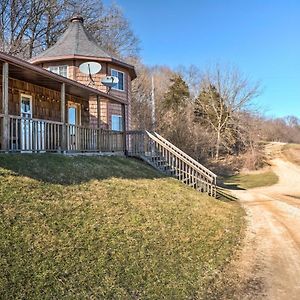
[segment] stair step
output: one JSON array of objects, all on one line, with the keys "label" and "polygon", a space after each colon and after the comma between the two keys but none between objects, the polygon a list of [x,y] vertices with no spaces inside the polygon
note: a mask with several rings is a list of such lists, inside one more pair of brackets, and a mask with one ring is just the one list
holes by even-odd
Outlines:
[{"label": "stair step", "polygon": [[153,158],[150,160],[158,162],[162,162],[167,163],[167,161],[163,159],[159,158],[161,159],[153,159]]},{"label": "stair step", "polygon": [[[197,174],[197,178],[188,173],[190,168],[194,167],[188,163],[183,156],[179,154],[178,156],[174,153],[170,156],[165,158],[161,153],[154,153],[151,151],[140,157],[149,164],[157,170],[169,176],[173,176],[184,184],[193,188],[200,192],[205,192],[211,194],[215,197],[215,187],[212,186],[208,187],[208,186],[212,180],[209,176],[200,171]],[[176,155],[176,162],[182,160],[181,164],[176,164],[176,167],[172,156]],[[180,169],[184,164],[190,167],[188,168],[184,168]],[[196,173],[198,171],[195,169]],[[165,150],[168,151],[168,149]]]},{"label": "stair step", "polygon": [[169,165],[164,161],[154,161],[156,160],[152,161],[154,163],[158,165],[167,165],[165,166]]},{"label": "stair step", "polygon": [[159,156],[156,157],[150,156],[151,160],[161,160],[163,159]]}]

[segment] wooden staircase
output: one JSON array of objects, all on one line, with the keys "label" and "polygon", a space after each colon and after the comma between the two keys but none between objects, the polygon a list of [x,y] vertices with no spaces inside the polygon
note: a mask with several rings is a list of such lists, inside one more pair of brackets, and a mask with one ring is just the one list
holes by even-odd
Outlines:
[{"label": "wooden staircase", "polygon": [[165,174],[176,178],[185,184],[197,190],[197,191],[206,193],[214,197],[217,197],[217,189],[216,184],[217,176],[212,172],[194,159],[155,132],[143,131],[145,132],[131,132],[127,133],[129,138],[127,142],[128,148],[128,155],[141,158],[156,169]]}]

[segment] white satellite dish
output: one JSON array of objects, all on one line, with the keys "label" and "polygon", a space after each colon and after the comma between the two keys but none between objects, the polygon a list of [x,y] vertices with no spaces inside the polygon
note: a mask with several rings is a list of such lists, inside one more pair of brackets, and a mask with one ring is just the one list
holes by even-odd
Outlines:
[{"label": "white satellite dish", "polygon": [[84,62],[86,63],[82,63],[79,67],[79,70],[83,73],[90,76],[95,74],[99,72],[100,72],[101,68],[102,68],[100,63],[94,62]]},{"label": "white satellite dish", "polygon": [[117,85],[119,81],[119,79],[117,77],[113,76],[108,76],[104,77],[101,81],[101,83],[105,86],[109,88],[111,88]]}]

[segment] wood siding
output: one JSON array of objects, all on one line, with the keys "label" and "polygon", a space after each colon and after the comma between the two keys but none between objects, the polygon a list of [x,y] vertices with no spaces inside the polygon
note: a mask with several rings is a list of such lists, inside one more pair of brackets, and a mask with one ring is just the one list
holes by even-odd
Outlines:
[{"label": "wood siding", "polygon": [[[103,92],[107,93],[107,88],[101,84],[101,80],[107,75],[111,75],[111,69],[120,71],[124,73],[124,91],[120,91],[111,89],[110,94],[124,100],[128,103],[126,110],[126,123],[127,125],[126,130],[131,130],[131,78],[127,69],[111,63],[105,62],[101,62],[102,67],[101,71],[93,76],[95,83],[93,87]],[[80,72],[79,67],[81,63],[86,62],[82,60],[74,59],[75,60],[70,60],[53,62],[49,62],[40,64],[40,66],[47,69],[51,66],[59,66],[66,65],[68,66],[67,73],[70,79],[74,80],[86,85],[90,84],[89,76],[84,74]],[[105,129],[111,129],[111,120],[113,114],[122,115],[121,104],[111,102],[104,98],[101,98],[101,127]],[[94,127],[97,126],[97,102],[96,97],[90,97],[89,101],[90,125]]]},{"label": "wood siding", "polygon": [[[61,97],[60,92],[19,80],[10,78],[9,81],[9,104],[8,111],[10,115],[20,116],[20,106],[21,94],[25,94],[32,97],[32,104],[33,118],[54,121],[58,122],[61,121],[60,106],[60,101]],[[78,103],[81,107],[81,121],[82,125],[87,126],[89,125],[90,116],[89,113],[89,102],[84,99],[70,95],[66,95],[66,103],[71,102]],[[0,102],[2,107],[2,77],[0,74]],[[68,121],[67,111],[66,109],[66,121]]]}]

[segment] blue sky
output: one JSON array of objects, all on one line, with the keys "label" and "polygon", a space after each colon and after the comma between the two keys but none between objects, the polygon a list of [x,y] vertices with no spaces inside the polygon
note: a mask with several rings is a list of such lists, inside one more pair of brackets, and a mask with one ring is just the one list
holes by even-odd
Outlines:
[{"label": "blue sky", "polygon": [[[263,93],[257,100],[260,106],[267,110],[267,115],[278,117],[289,115],[295,115],[300,117],[300,1],[292,0],[247,0],[197,0],[182,1],[176,0],[118,0],[115,2],[122,7],[134,30],[141,41],[141,54],[145,63],[150,65],[163,64],[175,68],[180,65],[187,65],[194,64],[200,67],[204,67],[215,62],[237,65],[243,72],[253,79],[261,81],[264,89]],[[111,0],[105,0],[109,4]]]}]

